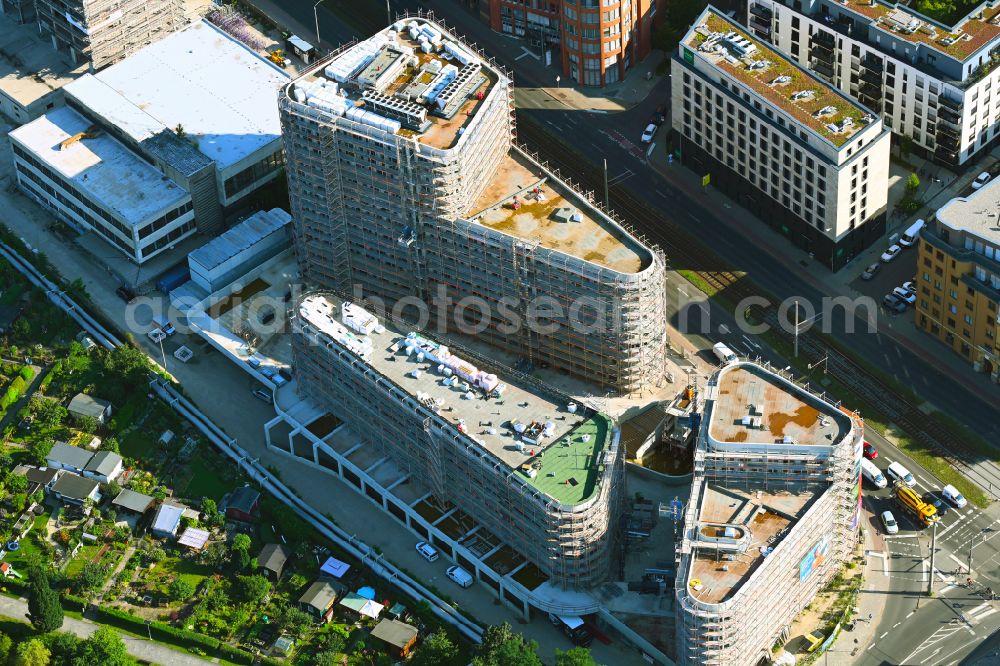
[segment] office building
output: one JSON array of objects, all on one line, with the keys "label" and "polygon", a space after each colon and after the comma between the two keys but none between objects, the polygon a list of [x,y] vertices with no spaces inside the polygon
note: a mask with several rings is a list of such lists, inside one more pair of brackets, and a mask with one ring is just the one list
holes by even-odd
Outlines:
[{"label": "office building", "polygon": [[971,12],[951,25],[924,16],[903,4],[893,4],[879,0],[793,0],[748,0],[748,26],[757,35],[774,43],[816,74],[882,115],[885,125],[906,142],[906,148],[947,165],[958,166],[995,144],[1000,122],[1000,98],[990,94],[1000,83],[996,51],[1000,43],[1000,5],[997,1],[978,3]]},{"label": "office building", "polygon": [[51,37],[53,48],[68,54],[74,63],[90,62],[91,71],[96,71],[124,59],[148,45],[166,37],[184,24],[183,4],[181,0],[35,0],[39,31]]},{"label": "office building", "polygon": [[[293,432],[284,449],[339,475],[426,539],[431,524],[449,536],[435,536],[432,541],[454,559],[461,552],[478,578],[481,567],[470,556],[484,559],[499,547],[496,539],[513,547],[558,587],[589,588],[607,579],[618,540],[617,526],[625,495],[624,457],[618,443],[618,431],[611,419],[534,380],[475,353],[401,328],[333,295],[312,292],[293,305],[292,347],[299,392],[331,414],[349,416],[356,430],[350,449],[337,449],[326,439],[309,443]],[[378,474],[405,479],[409,487],[385,489],[373,482],[364,485],[347,460],[363,446],[369,460],[380,460]],[[405,490],[419,498],[433,495],[427,505],[439,507],[435,515],[405,517],[403,506],[392,494]],[[473,534],[493,545],[476,551]]]},{"label": "office building", "polygon": [[774,645],[788,641],[788,626],[851,557],[857,540],[860,517],[860,467],[863,443],[863,423],[856,415],[811,393],[765,367],[739,361],[719,370],[706,386],[706,400],[694,455],[694,474],[677,555],[676,604],[677,663],[682,666],[751,666],[771,659]]},{"label": "office building", "polygon": [[643,60],[651,52],[653,28],[661,24],[666,13],[666,3],[662,0],[544,0],[528,3],[518,0],[493,0],[488,6],[488,21],[493,30],[526,39],[530,47],[551,52],[552,64],[561,69],[561,74],[569,83],[590,86],[603,86],[620,81],[631,68]]},{"label": "office building", "polygon": [[830,269],[837,270],[884,234],[888,183],[890,135],[876,115],[763,42],[710,6],[703,12],[679,45],[672,64],[672,122],[683,163]]},{"label": "office building", "polygon": [[[449,331],[466,328],[456,324],[456,316],[479,330],[476,337],[532,363],[560,367],[606,390],[626,393],[661,384],[664,372],[665,304],[663,257],[516,146],[510,76],[437,25],[422,18],[400,21],[363,42],[344,48],[307,70],[283,91],[280,102],[295,244],[303,275],[309,282],[358,299],[380,299],[387,310],[406,299],[430,304],[431,323]],[[533,326],[539,297],[547,299],[546,326]],[[481,299],[475,316],[454,306],[465,297]],[[437,308],[442,294],[451,301]]]},{"label": "office building", "polygon": [[966,197],[956,198],[941,207],[921,233],[916,271],[917,298],[915,320],[918,327],[941,341],[972,364],[975,371],[987,374],[995,382],[1000,381],[1000,314],[1000,230],[997,223],[997,211],[1000,206],[1000,181],[994,180]]},{"label": "office building", "polygon": [[208,22],[198,21],[97,74],[86,74],[63,88],[67,109],[57,109],[10,133],[15,146],[15,166],[20,187],[79,232],[95,231],[139,265],[197,232],[214,235],[229,221],[255,205],[253,194],[279,176],[283,163],[280,126],[274,95],[289,78],[286,73]]}]

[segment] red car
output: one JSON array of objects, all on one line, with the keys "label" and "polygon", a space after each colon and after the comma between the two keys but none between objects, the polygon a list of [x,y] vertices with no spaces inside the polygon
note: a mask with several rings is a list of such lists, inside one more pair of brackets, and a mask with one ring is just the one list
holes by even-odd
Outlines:
[{"label": "red car", "polygon": [[870,460],[874,460],[878,457],[878,453],[876,449],[870,444],[864,441],[863,452],[864,457]]}]

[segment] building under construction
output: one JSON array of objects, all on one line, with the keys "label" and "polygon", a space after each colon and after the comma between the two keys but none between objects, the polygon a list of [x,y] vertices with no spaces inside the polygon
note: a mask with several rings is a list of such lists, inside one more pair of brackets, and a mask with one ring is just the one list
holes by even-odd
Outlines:
[{"label": "building under construction", "polygon": [[[661,384],[664,374],[665,326],[664,258],[516,145],[510,75],[434,21],[419,16],[401,20],[363,42],[349,45],[312,67],[284,89],[280,103],[296,249],[305,280],[360,301],[380,299],[388,309],[405,298],[430,305],[430,323],[449,333],[469,331],[455,319],[474,329],[477,338],[539,366],[551,364],[612,392],[630,393]],[[454,304],[467,297],[479,298],[474,307],[454,308]]]},{"label": "building under construction", "polygon": [[[605,581],[611,571],[626,488],[618,430],[610,418],[514,370],[495,364],[470,349],[459,348],[397,326],[331,294],[312,292],[293,305],[292,346],[299,391],[331,413],[349,415],[354,434],[339,446],[335,437],[309,438],[293,431],[285,443],[268,443],[337,475],[471,571],[476,578],[496,588],[515,585],[489,557],[507,543],[540,570],[540,576],[561,588],[589,588]],[[317,431],[307,420],[301,430]],[[526,589],[510,599],[528,596]],[[360,454],[369,462],[358,466]]]},{"label": "building under construction", "polygon": [[859,417],[807,391],[782,376],[756,364],[737,362],[718,371],[708,383],[695,456],[694,478],[678,555],[676,585],[677,662],[682,665],[749,666],[771,657],[775,643],[786,641],[791,623],[850,556],[856,542],[860,516],[860,469],[864,427]]},{"label": "building under construction", "polygon": [[96,71],[121,60],[178,29],[184,24],[183,3],[179,0],[37,0],[35,4],[40,32],[51,35],[54,49],[67,52],[74,63],[90,62],[91,71]]}]

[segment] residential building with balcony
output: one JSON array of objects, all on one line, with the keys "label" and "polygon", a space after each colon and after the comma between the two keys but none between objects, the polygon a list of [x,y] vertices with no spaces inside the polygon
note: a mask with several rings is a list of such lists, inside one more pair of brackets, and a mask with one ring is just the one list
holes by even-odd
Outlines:
[{"label": "residential building with balcony", "polygon": [[917,263],[917,295],[915,322],[919,328],[942,342],[969,362],[977,372],[984,372],[995,382],[1000,382],[1000,254],[1000,226],[997,215],[1000,204],[1000,181],[994,180],[968,196],[954,199],[942,206],[921,233]]},{"label": "residential building with balcony", "polygon": [[883,123],[908,144],[908,148],[946,165],[957,166],[996,144],[1000,123],[1000,61],[1000,1],[983,2],[951,26],[920,14],[903,4],[892,4],[878,0],[748,0],[748,28],[758,37],[768,40],[817,75],[883,116]]},{"label": "residential building with balcony", "polygon": [[836,271],[884,234],[888,183],[890,135],[877,114],[842,93],[710,6],[705,10],[679,45],[672,62],[672,123],[683,163],[830,269]]}]

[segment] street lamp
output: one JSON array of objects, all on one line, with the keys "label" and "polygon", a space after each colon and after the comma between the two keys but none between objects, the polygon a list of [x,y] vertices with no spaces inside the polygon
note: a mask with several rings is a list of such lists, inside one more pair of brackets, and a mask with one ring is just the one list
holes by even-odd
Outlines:
[{"label": "street lamp", "polygon": [[314,13],[316,33],[317,45],[316,45],[319,50],[321,40],[319,23],[318,16],[318,6],[325,0],[318,0],[314,5]]},{"label": "street lamp", "polygon": [[794,342],[794,357],[798,359],[799,337],[800,328],[815,321],[817,321],[822,317],[822,313],[820,313],[802,321],[799,320],[799,301],[795,300],[795,305]]}]

